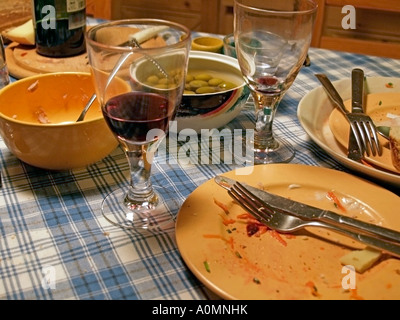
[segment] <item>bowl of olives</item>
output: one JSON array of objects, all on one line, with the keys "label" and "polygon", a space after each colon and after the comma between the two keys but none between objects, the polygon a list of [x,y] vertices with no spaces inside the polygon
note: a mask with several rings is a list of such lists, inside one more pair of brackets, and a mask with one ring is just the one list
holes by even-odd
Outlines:
[{"label": "bowl of olives", "polygon": [[[177,112],[175,125],[169,127],[171,131],[180,131],[184,129],[191,129],[193,133],[201,133],[201,129],[219,129],[231,121],[238,115],[249,96],[250,92],[242,76],[237,60],[228,56],[216,53],[191,50],[189,58],[189,63],[182,100]],[[163,91],[176,90],[180,87],[176,83],[183,81],[184,75],[175,73],[176,65],[184,62],[181,58],[172,52],[171,54],[157,57],[157,60],[144,58],[138,65],[132,67],[131,74],[132,84],[146,87],[148,91],[163,94]]]},{"label": "bowl of olives", "polygon": [[199,133],[204,129],[217,129],[222,127],[234,119],[240,112],[249,97],[250,92],[242,76],[240,68],[236,59],[228,56],[216,53],[201,51],[191,51],[190,56],[185,88],[181,104],[176,117],[178,131],[185,129],[191,129]]}]

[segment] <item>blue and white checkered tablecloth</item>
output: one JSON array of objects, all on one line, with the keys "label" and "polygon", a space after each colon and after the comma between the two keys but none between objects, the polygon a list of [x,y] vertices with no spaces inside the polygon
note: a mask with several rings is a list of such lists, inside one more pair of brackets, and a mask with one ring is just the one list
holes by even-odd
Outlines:
[{"label": "blue and white checkered tablecloth", "polygon": [[[68,172],[53,172],[37,169],[19,161],[0,140],[0,166],[3,184],[0,190],[0,299],[181,299],[208,299],[213,297],[188,269],[181,258],[175,242],[174,225],[162,233],[126,231],[109,224],[102,216],[100,207],[103,199],[111,190],[125,186],[129,175],[127,161],[120,148],[101,161],[85,168]],[[319,85],[314,73],[325,72],[333,80],[349,77],[352,67],[362,67],[368,76],[400,76],[400,60],[381,58],[310,48],[312,66],[303,68],[279,107],[275,123],[275,133],[288,138],[298,152],[292,162],[347,171],[344,167],[329,156],[310,139],[301,126],[296,114],[299,101],[309,91]],[[158,189],[168,209],[176,216],[184,201],[198,186],[217,175],[232,169],[229,165],[181,164],[171,164],[160,156],[154,163],[152,180],[155,186],[164,186]],[[230,125],[251,127],[253,120],[252,111],[244,110]]]}]

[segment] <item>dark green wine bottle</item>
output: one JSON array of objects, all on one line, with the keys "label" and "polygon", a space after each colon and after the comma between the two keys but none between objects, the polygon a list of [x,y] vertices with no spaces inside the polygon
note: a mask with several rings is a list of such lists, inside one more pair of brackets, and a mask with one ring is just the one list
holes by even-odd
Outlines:
[{"label": "dark green wine bottle", "polygon": [[50,57],[67,57],[77,55],[85,52],[86,10],[86,0],[33,0],[34,21],[36,37],[36,49],[39,54]]}]

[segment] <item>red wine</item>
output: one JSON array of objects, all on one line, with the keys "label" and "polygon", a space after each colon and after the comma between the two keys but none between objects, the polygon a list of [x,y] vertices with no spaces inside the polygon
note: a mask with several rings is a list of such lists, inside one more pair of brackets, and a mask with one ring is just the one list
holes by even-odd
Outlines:
[{"label": "red wine", "polygon": [[80,54],[86,51],[84,34],[86,30],[86,2],[81,0],[33,0],[34,8],[35,27],[36,39],[36,49],[39,54],[51,57],[66,57]]},{"label": "red wine", "polygon": [[255,90],[266,94],[275,94],[279,93],[283,90],[280,86],[279,79],[273,76],[263,76],[255,79],[254,84],[253,82],[251,83],[254,87]]},{"label": "red wine", "polygon": [[160,129],[165,133],[168,128],[169,122],[174,112],[174,106],[170,106],[168,100],[163,96],[152,93],[135,92],[131,92],[111,98],[103,108],[103,115],[108,125],[114,134],[120,139],[131,142],[140,143],[149,142],[147,139],[147,132],[153,129]]}]

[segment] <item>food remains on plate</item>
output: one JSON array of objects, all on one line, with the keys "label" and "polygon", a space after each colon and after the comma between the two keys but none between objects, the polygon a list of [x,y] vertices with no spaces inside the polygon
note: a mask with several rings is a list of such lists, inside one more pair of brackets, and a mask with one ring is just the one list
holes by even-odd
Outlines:
[{"label": "food remains on plate", "polygon": [[[398,133],[400,126],[400,106],[399,102],[400,92],[384,92],[382,93],[371,93],[366,96],[366,112],[371,118],[374,124],[386,137],[390,137],[391,143],[384,138],[379,136],[383,150],[382,155],[369,155],[360,161],[365,165],[374,168],[382,168],[395,173],[400,173],[400,158],[399,154],[400,136]],[[348,148],[348,136],[345,132],[349,132],[348,122],[344,116],[335,108],[329,118],[329,126],[335,138],[344,148]],[[347,109],[351,110],[351,99],[344,102]]]},{"label": "food remains on plate", "polygon": [[398,127],[392,127],[390,131],[389,138],[389,142],[391,151],[392,161],[395,168],[400,171],[400,126],[396,126]]},{"label": "food remains on plate", "polygon": [[[284,248],[289,247],[289,239],[295,239],[298,235],[290,234],[282,234],[268,227],[256,219],[250,214],[246,212],[237,213],[235,206],[237,205],[234,201],[227,203],[214,199],[214,203],[218,209],[217,213],[221,218],[222,225],[228,236],[221,234],[206,234],[202,236],[206,239],[219,239],[225,241],[232,251],[236,258],[243,260],[244,258],[237,246],[234,234],[238,232],[242,232],[250,238],[260,238],[267,234]],[[339,262],[344,266],[352,265],[356,272],[361,274],[374,266],[382,258],[382,253],[372,248],[367,247],[360,250],[352,250],[340,258]],[[315,196],[322,201],[327,201],[331,204],[332,208],[344,214],[355,217],[362,213],[369,214],[367,209],[361,204],[345,196],[334,190],[330,190],[326,192],[315,193]],[[313,281],[307,281],[305,286],[310,288],[310,293],[316,297],[322,298]],[[204,263],[207,273],[212,273],[212,267],[207,259]],[[261,284],[261,281],[255,272],[253,279],[254,284]],[[290,190],[301,188],[301,185],[289,185]],[[361,299],[354,290],[352,293],[352,299]]]},{"label": "food remains on plate", "polygon": [[[376,126],[386,127],[390,128],[389,135],[389,145],[391,153],[391,157],[393,165],[400,172],[400,106],[395,106],[390,108],[384,108],[378,109],[371,113],[371,116],[374,120]],[[378,103],[382,106],[382,100]]]}]

